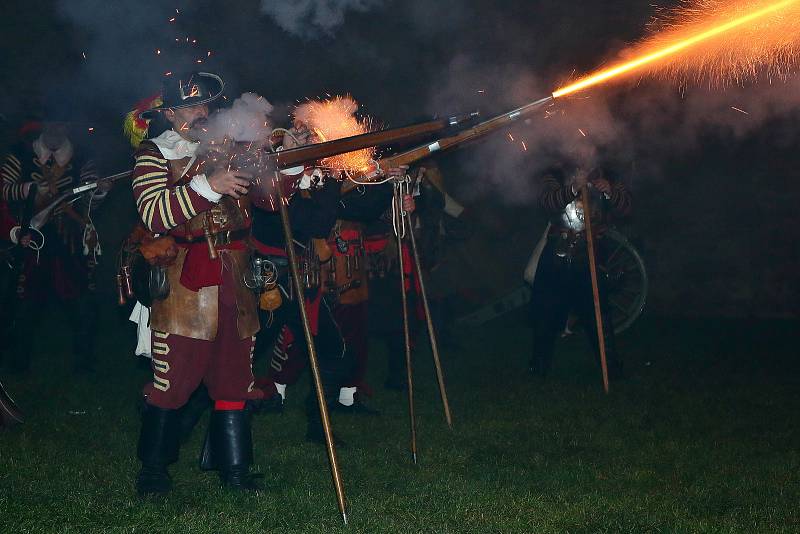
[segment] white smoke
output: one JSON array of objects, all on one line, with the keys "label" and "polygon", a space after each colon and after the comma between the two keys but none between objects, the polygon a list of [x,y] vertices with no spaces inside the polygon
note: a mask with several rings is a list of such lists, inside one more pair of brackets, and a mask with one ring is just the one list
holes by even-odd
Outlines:
[{"label": "white smoke", "polygon": [[265,98],[257,94],[248,92],[243,94],[233,102],[232,107],[219,110],[210,117],[208,123],[204,137],[215,140],[227,139],[239,142],[265,142],[269,137],[273,128],[270,117],[273,107]]},{"label": "white smoke", "polygon": [[261,5],[262,12],[269,16],[282,28],[288,32],[303,37],[311,37],[319,30],[329,35],[336,28],[343,24],[347,11],[360,12],[365,12],[384,3],[385,0],[262,0]]}]

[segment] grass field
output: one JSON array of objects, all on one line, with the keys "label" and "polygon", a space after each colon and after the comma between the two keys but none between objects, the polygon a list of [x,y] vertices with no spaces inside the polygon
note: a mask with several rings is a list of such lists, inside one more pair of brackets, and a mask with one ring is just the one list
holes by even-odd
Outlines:
[{"label": "grass field", "polygon": [[[25,380],[7,377],[5,383],[27,415],[26,424],[0,434],[0,532],[751,532],[800,531],[800,446],[797,339],[798,324],[643,319],[620,339],[620,351],[626,356],[628,377],[604,396],[583,337],[560,343],[553,376],[546,382],[531,380],[524,371],[530,344],[528,333],[515,319],[458,335],[458,346],[447,347],[443,354],[455,422],[452,433],[445,425],[427,349],[417,353],[420,464],[410,463],[405,396],[378,388],[372,404],[384,410],[381,418],[336,417],[337,431],[350,447],[339,452],[349,504],[350,527],[341,526],[323,448],[304,443],[303,387],[291,391],[285,414],[260,416],[254,420],[257,469],[265,474],[266,491],[259,496],[232,494],[220,489],[215,475],[201,473],[195,465],[202,432],[197,431],[172,469],[175,491],[163,502],[138,500],[134,493],[137,391],[148,375],[130,355],[132,329],[109,316],[98,346],[103,358],[94,377],[73,377],[58,350],[60,329],[38,340],[34,374]],[[382,384],[385,355],[374,351],[373,384]]]}]

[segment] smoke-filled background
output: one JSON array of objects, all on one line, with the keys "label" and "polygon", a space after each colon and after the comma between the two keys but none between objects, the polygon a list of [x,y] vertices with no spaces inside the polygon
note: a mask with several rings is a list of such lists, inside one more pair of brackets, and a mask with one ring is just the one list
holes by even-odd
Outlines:
[{"label": "smoke-filled background", "polygon": [[[91,143],[104,170],[111,174],[129,166],[131,150],[121,134],[122,117],[137,101],[155,93],[165,72],[195,68],[219,73],[228,81],[228,102],[248,90],[260,94],[277,107],[271,116],[277,127],[285,124],[291,104],[306,97],[351,93],[378,123],[395,127],[437,115],[480,109],[484,117],[547,95],[560,84],[609,61],[642,36],[655,8],[642,2],[442,0],[304,0],[295,2],[247,0],[233,2],[145,0],[133,3],[74,0],[29,2],[7,1],[2,26],[4,80],[0,98],[4,138],[7,143],[22,120],[45,109],[68,110],[82,139]],[[453,261],[442,269],[441,280],[457,280],[447,288],[471,306],[518,286],[527,257],[543,230],[544,216],[535,207],[538,171],[572,151],[590,148],[598,161],[613,164],[635,194],[635,217],[623,228],[645,255],[651,282],[648,310],[655,313],[742,316],[797,316],[800,291],[797,217],[800,80],[792,78],[717,90],[632,76],[563,100],[538,118],[440,159],[449,189],[467,208],[463,218],[476,229],[470,241],[452,246]],[[135,218],[129,191],[123,184],[112,193],[100,230],[107,249],[111,252]]]}]

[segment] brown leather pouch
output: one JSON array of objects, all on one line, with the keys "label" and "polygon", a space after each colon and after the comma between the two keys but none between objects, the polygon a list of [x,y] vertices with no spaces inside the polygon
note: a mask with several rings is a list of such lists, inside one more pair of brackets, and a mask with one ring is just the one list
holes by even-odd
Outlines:
[{"label": "brown leather pouch", "polygon": [[166,274],[166,268],[175,263],[179,249],[171,236],[156,237],[142,226],[137,226],[124,243],[119,257],[120,273],[124,278],[126,284],[133,291],[126,297],[134,297],[145,306],[151,306],[153,301],[167,298],[170,290],[168,278]]}]

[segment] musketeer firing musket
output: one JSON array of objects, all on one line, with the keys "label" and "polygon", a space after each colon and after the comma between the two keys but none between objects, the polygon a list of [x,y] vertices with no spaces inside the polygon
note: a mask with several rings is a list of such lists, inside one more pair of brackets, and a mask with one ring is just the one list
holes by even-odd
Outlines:
[{"label": "musketeer firing musket", "polygon": [[[207,143],[207,152],[201,153],[199,140],[209,128],[208,104],[222,95],[223,83],[217,75],[197,72],[166,79],[163,94],[152,109],[129,116],[127,131],[135,134],[143,119],[158,118],[164,124],[163,132],[139,144],[132,183],[140,218],[151,234],[150,243],[168,240],[168,246],[153,246],[168,256],[163,262],[142,252],[154,267],[151,271],[150,318],[154,380],[144,388],[146,401],[139,447],[142,468],[136,481],[140,495],[163,494],[172,486],[166,467],[178,457],[177,411],[203,380],[215,404],[201,466],[219,470],[224,485],[239,489],[259,489],[248,470],[253,457],[249,421],[243,410],[245,401],[263,398],[263,391],[254,387],[250,361],[254,336],[259,327],[254,294],[252,282],[267,278],[254,276],[248,259],[252,208],[280,213],[285,245],[294,243],[289,206],[297,184],[278,169],[380,144],[417,139],[450,126],[455,120],[445,119],[272,153],[265,151],[269,139],[245,142],[228,139]],[[344,492],[327,411],[326,392],[322,382],[308,310],[300,304],[300,323],[312,370],[323,437],[328,452],[340,511],[346,519]],[[299,254],[292,245],[287,246],[292,298],[303,303],[306,285],[301,283]],[[274,299],[275,281],[271,276],[261,301]],[[264,261],[252,263],[263,273]],[[132,296],[126,282],[124,296]]]},{"label": "musketeer firing musket", "polygon": [[203,459],[203,468],[218,470],[224,486],[245,490],[260,489],[250,472],[252,441],[248,414],[244,410],[246,401],[263,397],[262,391],[254,389],[250,359],[255,335],[259,328],[255,295],[244,285],[244,275],[249,266],[249,250],[245,241],[250,233],[249,190],[252,176],[239,171],[222,168],[208,174],[198,171],[199,130],[208,122],[208,105],[223,95],[224,82],[215,74],[194,72],[166,78],[159,105],[140,114],[146,119],[157,118],[164,127],[162,132],[150,131],[151,137],[141,142],[136,152],[132,186],[140,218],[149,231],[175,242],[178,255],[160,264],[165,273],[163,288],[152,302],[151,313],[153,381],[144,387],[145,406],[137,454],[142,463],[135,485],[141,496],[167,493],[172,483],[166,468],[178,458],[178,411],[203,381],[214,403]]}]

